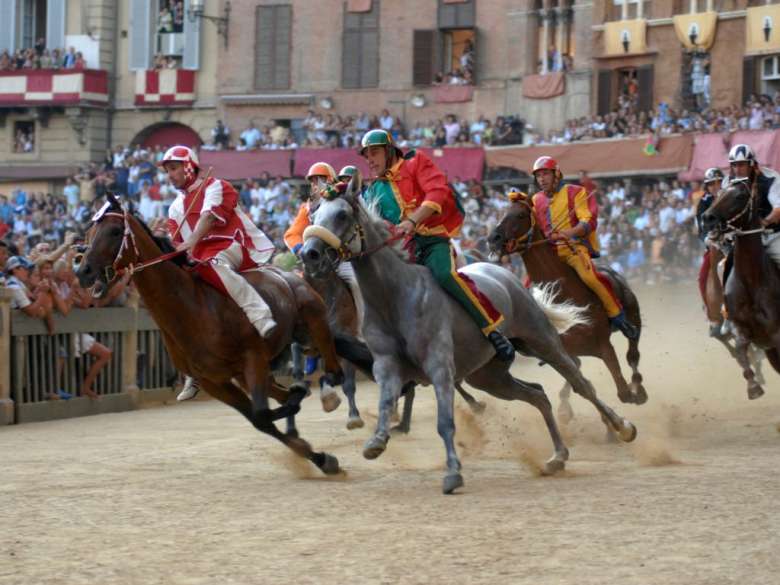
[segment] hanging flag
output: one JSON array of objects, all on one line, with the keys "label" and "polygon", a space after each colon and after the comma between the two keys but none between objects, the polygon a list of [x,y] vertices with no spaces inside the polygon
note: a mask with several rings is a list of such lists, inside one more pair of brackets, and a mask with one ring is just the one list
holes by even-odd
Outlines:
[{"label": "hanging flag", "polygon": [[658,152],[659,137],[656,133],[651,133],[648,137],[643,149],[644,154],[648,156],[655,156]]}]

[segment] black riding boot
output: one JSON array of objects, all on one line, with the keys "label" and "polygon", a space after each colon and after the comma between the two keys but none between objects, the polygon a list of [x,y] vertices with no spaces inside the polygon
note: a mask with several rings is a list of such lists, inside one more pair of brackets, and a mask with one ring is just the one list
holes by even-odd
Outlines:
[{"label": "black riding boot", "polygon": [[497,356],[501,361],[508,362],[512,362],[514,359],[515,351],[514,347],[511,343],[502,333],[497,330],[495,330],[487,336],[487,338],[493,346],[496,351]]}]

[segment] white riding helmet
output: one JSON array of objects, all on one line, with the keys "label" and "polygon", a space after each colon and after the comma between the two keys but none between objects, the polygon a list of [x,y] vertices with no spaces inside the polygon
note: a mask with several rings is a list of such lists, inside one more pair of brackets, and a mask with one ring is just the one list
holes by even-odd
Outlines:
[{"label": "white riding helmet", "polygon": [[714,182],[718,181],[722,181],[724,177],[724,173],[722,172],[720,168],[714,167],[706,170],[703,181],[704,185]]},{"label": "white riding helmet", "polygon": [[757,164],[755,154],[749,146],[745,144],[738,144],[733,146],[728,155],[729,163],[730,164],[741,162],[748,162],[753,164]]},{"label": "white riding helmet", "polygon": [[166,162],[178,161],[181,162],[190,163],[195,167],[200,168],[199,160],[196,153],[189,147],[181,145],[171,147],[167,150],[159,164],[163,167]]}]

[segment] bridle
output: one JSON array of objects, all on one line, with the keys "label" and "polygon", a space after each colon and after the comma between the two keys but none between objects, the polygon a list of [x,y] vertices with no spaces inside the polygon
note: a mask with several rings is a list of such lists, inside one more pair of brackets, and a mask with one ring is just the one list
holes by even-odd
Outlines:
[{"label": "bridle", "polygon": [[[757,181],[754,181],[750,188],[748,200],[743,208],[735,215],[729,219],[724,221],[725,225],[727,229],[722,232],[722,237],[731,236],[738,237],[761,233],[767,231],[763,227],[747,230],[742,230],[735,223],[746,215],[750,220],[753,216],[755,205],[755,201],[757,197]],[[738,183],[744,190],[749,190],[745,180],[734,181],[730,184]]]},{"label": "bridle", "polygon": [[[534,245],[539,242],[532,242],[532,238],[536,224],[536,217],[532,205],[526,199],[520,198],[510,199],[514,203],[518,203],[524,206],[529,211],[530,225],[528,230],[516,238],[509,240],[505,243],[504,250],[507,254],[515,253],[520,245],[524,245],[523,248],[519,253],[523,255]],[[542,239],[542,242],[547,241]]]}]

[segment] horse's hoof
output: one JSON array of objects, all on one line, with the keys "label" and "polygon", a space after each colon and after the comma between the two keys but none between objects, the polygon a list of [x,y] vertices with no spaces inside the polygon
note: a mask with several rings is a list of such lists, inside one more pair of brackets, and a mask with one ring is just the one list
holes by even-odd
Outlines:
[{"label": "horse's hoof", "polygon": [[442,491],[444,495],[452,494],[457,488],[463,487],[464,483],[462,476],[458,471],[454,473],[450,473],[446,475],[443,481],[443,486]]},{"label": "horse's hoof", "polygon": [[360,416],[353,416],[348,419],[346,426],[348,430],[353,430],[358,429],[364,427],[365,423]]},{"label": "horse's hoof", "polygon": [[392,434],[407,434],[411,431],[408,425],[407,425],[400,424],[393,427],[391,427],[390,432]]},{"label": "horse's hoof", "polygon": [[546,462],[544,467],[541,471],[542,475],[546,476],[550,476],[560,472],[565,469],[565,461],[556,457],[554,457]]},{"label": "horse's hoof", "polygon": [[759,398],[764,395],[764,391],[762,387],[758,384],[751,384],[748,388],[748,397],[751,401]]},{"label": "horse's hoof", "polygon": [[385,450],[387,446],[387,441],[374,436],[365,443],[363,453],[364,458],[371,460],[375,459],[381,455]]},{"label": "horse's hoof", "polygon": [[331,412],[337,409],[341,403],[341,399],[338,394],[336,389],[328,385],[324,385],[321,390],[321,400],[324,412]]},{"label": "horse's hoof", "polygon": [[623,424],[622,428],[618,432],[618,436],[621,441],[628,443],[633,441],[636,439],[638,431],[635,425],[629,421],[623,418]]},{"label": "horse's hoof", "polygon": [[479,401],[475,401],[469,404],[472,412],[479,415],[483,414],[486,409],[486,403]]},{"label": "horse's hoof", "polygon": [[337,474],[341,471],[338,460],[336,457],[327,453],[323,453],[324,457],[324,460],[321,466],[319,466],[320,470],[326,475],[333,475]]},{"label": "horse's hoof", "polygon": [[635,403],[635,397],[633,393],[629,391],[625,392],[619,392],[618,397],[621,402],[627,404],[631,404]]},{"label": "horse's hoof", "polygon": [[648,400],[648,396],[646,391],[644,387],[640,384],[639,384],[634,387],[634,404],[639,405],[645,404]]}]

